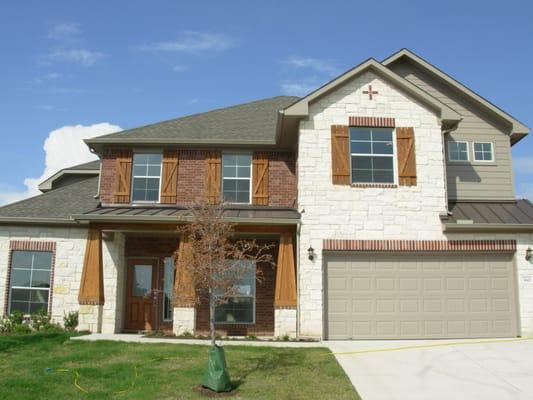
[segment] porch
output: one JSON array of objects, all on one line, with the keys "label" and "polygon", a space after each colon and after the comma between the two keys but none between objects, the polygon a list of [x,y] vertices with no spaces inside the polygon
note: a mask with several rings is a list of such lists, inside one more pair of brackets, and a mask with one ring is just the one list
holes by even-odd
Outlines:
[{"label": "porch", "polygon": [[[188,303],[173,304],[173,293],[192,293],[193,289],[181,264],[179,254],[190,244],[179,235],[179,224],[135,223],[104,223],[90,222],[85,255],[81,276],[78,300],[80,305],[80,328],[96,333],[138,332],[159,330],[170,331],[177,335],[188,333],[205,336],[208,332],[209,310],[206,301],[199,304]],[[224,336],[296,336],[296,268],[294,247],[296,230],[294,224],[237,224],[235,229],[237,237],[271,245],[274,267],[268,264],[254,266],[262,272],[262,282],[250,283],[246,298],[233,299],[226,305],[216,308],[217,332]]]}]

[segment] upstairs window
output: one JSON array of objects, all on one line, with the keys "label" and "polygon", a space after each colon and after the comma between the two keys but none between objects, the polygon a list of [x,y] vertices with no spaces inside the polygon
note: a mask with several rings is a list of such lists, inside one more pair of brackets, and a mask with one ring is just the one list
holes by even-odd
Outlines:
[{"label": "upstairs window", "polygon": [[48,310],[49,294],[50,288],[52,261],[52,252],[30,251],[13,251],[11,265],[10,293],[9,312],[19,311],[25,314],[30,314]]},{"label": "upstairs window", "polygon": [[351,183],[395,183],[395,168],[394,163],[395,149],[392,128],[373,128],[351,127],[350,132],[351,175]]},{"label": "upstairs window", "polygon": [[222,155],[222,173],[223,177],[222,182],[222,189],[223,201],[233,203],[251,203],[251,168],[252,158],[251,154],[241,153],[227,153]]},{"label": "upstairs window", "polygon": [[448,161],[469,161],[468,148],[468,142],[464,142],[448,141]]},{"label": "upstairs window", "polygon": [[474,161],[489,162],[490,162],[494,161],[493,150],[493,144],[490,142],[483,143],[479,142],[476,142],[473,144],[474,148]]},{"label": "upstairs window", "polygon": [[157,153],[135,153],[133,159],[132,193],[132,202],[158,202],[159,200],[162,155]]}]

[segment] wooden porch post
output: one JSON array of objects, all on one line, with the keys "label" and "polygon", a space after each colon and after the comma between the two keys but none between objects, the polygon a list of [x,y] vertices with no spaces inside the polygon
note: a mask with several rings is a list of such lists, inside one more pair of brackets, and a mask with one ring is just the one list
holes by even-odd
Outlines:
[{"label": "wooden porch post", "polygon": [[89,225],[88,234],[79,293],[78,300],[80,305],[102,305],[105,303],[104,294],[102,248],[102,233],[101,228]]},{"label": "wooden porch post", "polygon": [[192,278],[185,265],[186,259],[184,255],[191,251],[191,244],[187,237],[183,237],[180,241],[178,253],[178,257],[176,261],[176,275],[174,285],[174,295],[176,300],[174,306],[177,307],[195,307],[195,291],[193,285]]},{"label": "wooden porch post", "polygon": [[295,264],[294,257],[294,250],[292,233],[282,233],[280,237],[280,243],[277,263],[276,274],[275,298],[274,303],[275,307],[295,308],[297,304]]}]

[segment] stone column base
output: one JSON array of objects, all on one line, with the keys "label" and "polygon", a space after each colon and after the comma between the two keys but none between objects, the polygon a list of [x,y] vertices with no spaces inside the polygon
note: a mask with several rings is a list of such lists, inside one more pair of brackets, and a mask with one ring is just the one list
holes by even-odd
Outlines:
[{"label": "stone column base", "polygon": [[292,338],[296,337],[296,327],[297,323],[296,310],[295,308],[275,308],[275,319],[274,323],[275,325],[274,336],[279,337],[288,336]]},{"label": "stone column base", "polygon": [[102,323],[103,305],[80,305],[79,312],[79,317],[78,330],[83,331],[89,331],[92,333],[102,333]]},{"label": "stone column base", "polygon": [[178,336],[186,333],[195,334],[196,310],[194,307],[174,307],[173,312],[173,333]]}]

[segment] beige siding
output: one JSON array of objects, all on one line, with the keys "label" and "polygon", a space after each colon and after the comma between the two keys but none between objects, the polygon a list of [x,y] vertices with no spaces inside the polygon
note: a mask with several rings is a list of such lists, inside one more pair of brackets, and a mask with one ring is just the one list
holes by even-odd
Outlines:
[{"label": "beige siding", "polygon": [[[513,181],[510,142],[508,134],[508,127],[503,126],[484,113],[474,104],[457,91],[446,86],[432,77],[429,73],[406,61],[399,61],[389,66],[392,70],[421,88],[451,107],[463,117],[457,129],[451,133],[447,139],[469,142],[470,156],[470,163],[461,163],[447,162],[447,180],[448,198],[453,199],[515,199],[515,194]],[[473,141],[492,142],[494,147],[495,162],[490,164],[472,162],[472,145]]]}]

